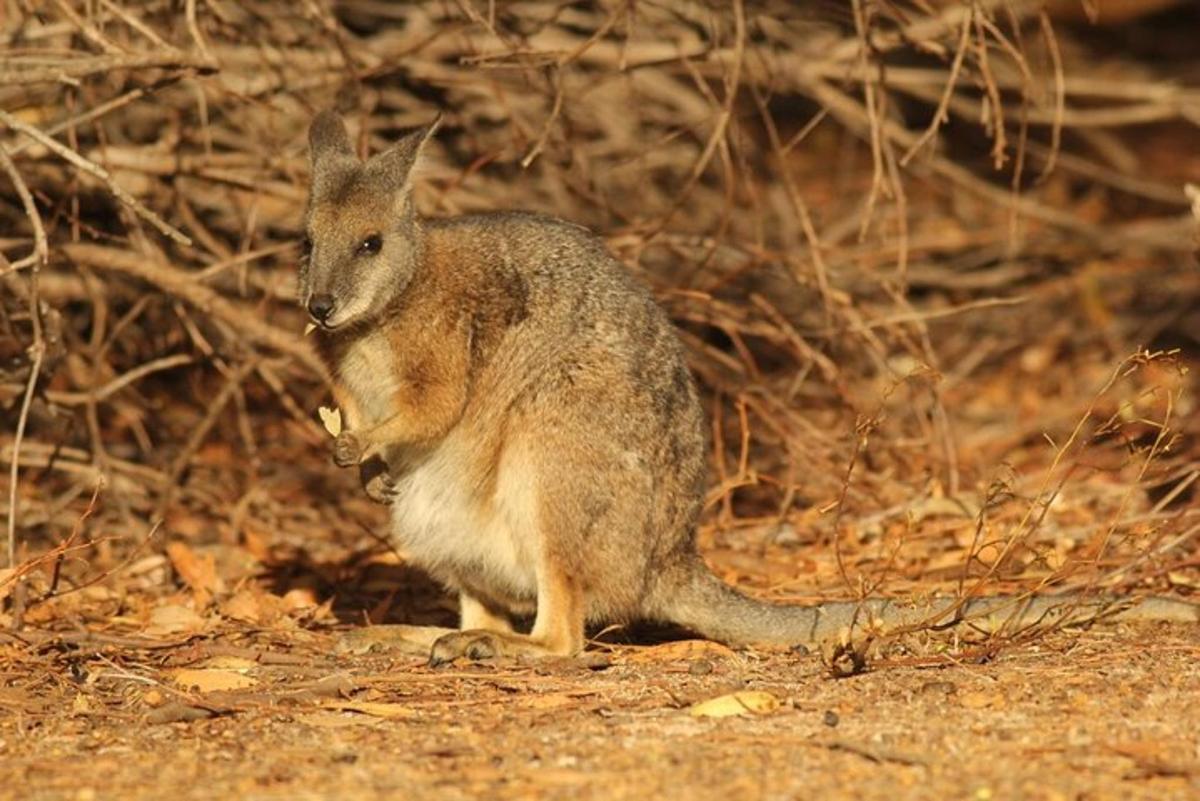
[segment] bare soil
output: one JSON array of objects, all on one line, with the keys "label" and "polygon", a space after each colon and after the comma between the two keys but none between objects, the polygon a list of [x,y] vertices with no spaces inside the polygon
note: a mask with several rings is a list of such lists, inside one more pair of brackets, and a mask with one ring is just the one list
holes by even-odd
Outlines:
[{"label": "bare soil", "polygon": [[[1200,705],[1186,701],[1200,693],[1200,631],[1163,628],[1123,628],[1054,635],[986,662],[920,668],[892,665],[842,680],[830,678],[817,655],[732,651],[700,641],[613,647],[593,662],[462,666],[434,671],[417,658],[331,657],[332,634],[305,632],[282,638],[247,629],[168,649],[46,644],[37,660],[13,661],[14,645],[0,650],[4,688],[0,697],[0,797],[17,799],[156,798],[744,798],[1185,799],[1200,794]],[[781,701],[776,710],[715,719],[691,715],[692,703],[742,689],[766,690]],[[201,693],[180,689],[171,673],[184,666],[255,664],[229,672],[255,680],[252,688]],[[191,714],[199,719],[158,723]]]}]

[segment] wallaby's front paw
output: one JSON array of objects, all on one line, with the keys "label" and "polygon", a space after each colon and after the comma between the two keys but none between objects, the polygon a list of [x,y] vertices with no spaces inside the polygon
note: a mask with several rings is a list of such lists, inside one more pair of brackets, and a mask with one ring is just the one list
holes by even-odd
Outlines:
[{"label": "wallaby's front paw", "polygon": [[455,631],[440,637],[433,644],[429,661],[430,667],[439,667],[448,664],[461,657],[476,661],[494,659],[502,654],[501,639],[493,633],[479,630]]},{"label": "wallaby's front paw", "polygon": [[[394,501],[396,494],[395,484],[386,470],[370,476],[363,476],[363,488],[368,498],[377,503],[385,505],[389,505]],[[363,468],[370,462],[362,464]]]},{"label": "wallaby's front paw", "polygon": [[348,431],[343,431],[335,440],[333,448],[333,462],[340,467],[350,467],[359,463],[363,454],[363,445],[355,435]]}]

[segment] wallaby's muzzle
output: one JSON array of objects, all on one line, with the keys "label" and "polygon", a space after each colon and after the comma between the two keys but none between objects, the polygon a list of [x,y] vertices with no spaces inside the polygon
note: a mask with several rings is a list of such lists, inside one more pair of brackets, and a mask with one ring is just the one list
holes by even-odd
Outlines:
[{"label": "wallaby's muzzle", "polygon": [[334,311],[335,305],[333,298],[327,294],[318,294],[311,296],[307,304],[307,310],[313,321],[319,324],[324,324]]}]

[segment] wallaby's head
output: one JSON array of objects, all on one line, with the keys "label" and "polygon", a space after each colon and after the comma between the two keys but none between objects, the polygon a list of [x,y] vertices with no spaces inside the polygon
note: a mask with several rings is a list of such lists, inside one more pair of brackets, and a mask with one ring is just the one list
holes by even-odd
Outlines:
[{"label": "wallaby's head", "polygon": [[312,173],[299,282],[300,299],[315,323],[328,330],[371,319],[401,293],[411,280],[418,263],[421,248],[419,227],[412,199],[411,172],[423,146],[437,128],[439,120],[409,133],[388,149],[362,162],[356,155],[342,118],[332,111],[321,112],[313,121],[309,133]]}]

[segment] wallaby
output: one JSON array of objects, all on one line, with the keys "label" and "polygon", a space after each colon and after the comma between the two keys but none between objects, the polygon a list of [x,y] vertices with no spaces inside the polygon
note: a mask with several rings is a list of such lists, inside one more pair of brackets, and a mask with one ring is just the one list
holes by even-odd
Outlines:
[{"label": "wallaby", "polygon": [[[499,655],[569,655],[583,650],[586,624],[646,619],[674,623],[725,643],[812,643],[856,624],[909,625],[932,615],[944,618],[1006,614],[1014,599],[909,606],[882,601],[803,607],[758,602],[728,587],[711,573],[696,551],[694,534],[706,487],[704,415],[679,337],[651,295],[587,229],[552,217],[506,211],[433,220],[419,215],[413,202],[412,171],[438,122],[413,131],[385,151],[361,162],[339,115],[326,111],[310,127],[312,179],[299,284],[300,299],[317,327],[314,341],[329,371],[345,428],[333,444],[338,466],[361,465],[368,494],[391,505],[394,536],[413,561],[460,595],[461,629],[432,641],[432,661]],[[1044,598],[1019,607],[1022,620],[1051,612]],[[533,615],[529,634],[514,632],[513,617]],[[1171,614],[1196,621],[1196,608],[1179,603]]]}]

